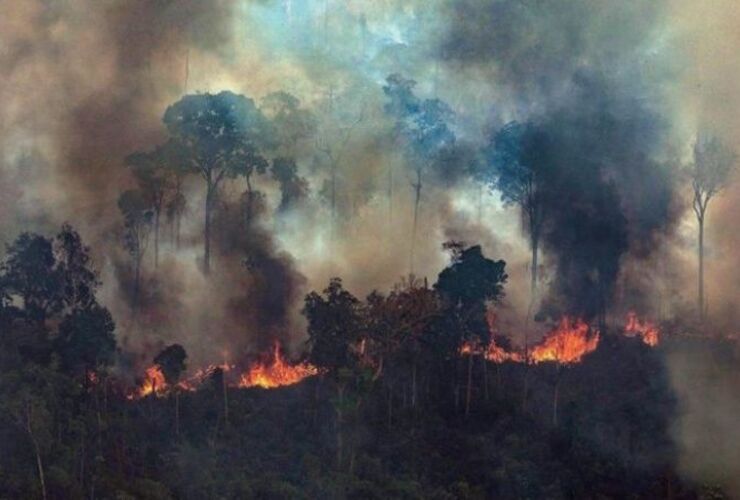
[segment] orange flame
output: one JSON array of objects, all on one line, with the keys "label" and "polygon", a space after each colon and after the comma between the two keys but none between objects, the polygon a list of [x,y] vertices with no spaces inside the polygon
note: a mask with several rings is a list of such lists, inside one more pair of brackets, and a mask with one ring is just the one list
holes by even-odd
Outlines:
[{"label": "orange flame", "polygon": [[154,365],[146,369],[146,370],[144,379],[136,391],[128,396],[129,399],[136,399],[145,397],[151,394],[157,395],[158,396],[164,394],[167,390],[167,385],[163,374],[157,365]]},{"label": "orange flame", "polygon": [[562,364],[570,364],[580,362],[583,356],[595,350],[598,345],[599,339],[598,330],[592,333],[588,324],[579,319],[572,320],[568,317],[563,317],[557,327],[545,336],[540,344],[533,347],[531,354],[532,360],[536,363],[551,361],[555,361]]},{"label": "orange flame", "polygon": [[508,361],[521,362],[523,358],[520,353],[506,351],[501,347],[497,345],[493,339],[491,339],[487,347],[483,348],[475,342],[471,341],[467,341],[463,343],[459,350],[460,355],[478,355],[483,354],[486,360],[499,364]]},{"label": "orange flame", "polygon": [[627,316],[627,322],[624,329],[625,336],[632,337],[639,336],[644,343],[652,347],[653,347],[659,344],[660,330],[654,324],[648,321],[642,321],[638,318],[636,313],[631,311]]},{"label": "orange flame", "polygon": [[295,384],[306,378],[318,374],[318,369],[314,366],[307,363],[301,363],[293,365],[286,363],[281,354],[279,344],[276,343],[271,358],[266,362],[258,362],[247,371],[241,375],[238,387],[243,388],[252,387],[273,388]]}]

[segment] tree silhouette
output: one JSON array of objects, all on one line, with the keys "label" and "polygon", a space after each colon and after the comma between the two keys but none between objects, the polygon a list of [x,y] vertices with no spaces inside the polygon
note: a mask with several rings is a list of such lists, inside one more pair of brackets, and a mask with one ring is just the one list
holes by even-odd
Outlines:
[{"label": "tree silhouette", "polygon": [[133,262],[134,272],[133,295],[133,303],[135,309],[138,305],[140,290],[141,266],[143,258],[147,248],[152,225],[152,211],[148,201],[140,190],[127,190],[120,195],[118,205],[124,219],[124,234],[123,245],[128,252]]},{"label": "tree silhouette", "polygon": [[189,162],[181,167],[200,174],[206,185],[204,236],[204,273],[210,273],[211,247],[211,220],[217,191],[224,180],[241,176],[247,178],[248,190],[247,217],[251,215],[252,190],[250,177],[256,172],[264,172],[268,164],[260,153],[260,146],[266,141],[269,130],[267,121],[250,98],[227,91],[216,94],[187,95],[167,108],[163,118],[169,132],[183,151]]},{"label": "tree silhouette", "polygon": [[[465,341],[477,345],[488,345],[490,338],[486,316],[486,302],[499,302],[504,294],[503,287],[508,278],[505,269],[506,263],[502,260],[494,261],[485,257],[480,246],[465,247],[464,243],[451,241],[444,244],[451,254],[451,264],[440,273],[434,287],[440,294],[448,317],[452,319],[453,328],[451,332],[453,339],[452,346],[457,350]],[[472,387],[472,363],[473,355],[468,355],[468,364],[465,415],[469,415]]]},{"label": "tree silhouette", "polygon": [[694,147],[694,160],[690,168],[690,174],[693,193],[692,207],[697,218],[699,228],[698,233],[698,259],[699,263],[698,282],[698,298],[699,318],[703,321],[706,315],[705,304],[704,271],[704,232],[707,208],[710,200],[722,190],[728,183],[736,161],[736,154],[724,145],[719,138],[709,135],[701,135],[697,140]]},{"label": "tree silhouette", "polygon": [[389,101],[385,106],[385,110],[395,121],[395,131],[402,140],[408,163],[413,171],[414,178],[411,183],[414,193],[413,223],[411,237],[410,266],[413,273],[415,244],[423,182],[423,175],[455,141],[455,136],[447,124],[454,114],[449,106],[439,99],[431,99],[421,100],[414,95],[413,90],[416,83],[397,74],[392,74],[386,80],[383,90]]},{"label": "tree silhouette", "polygon": [[158,366],[164,377],[166,382],[172,389],[175,395],[175,433],[179,436],[180,423],[179,400],[179,380],[186,367],[185,362],[187,355],[185,350],[180,344],[172,344],[163,349],[154,359],[155,364]]},{"label": "tree silhouette", "polygon": [[542,227],[545,215],[544,210],[543,188],[546,165],[545,159],[539,149],[544,139],[537,131],[533,125],[510,122],[494,134],[485,151],[489,171],[486,179],[500,194],[502,201],[506,204],[517,204],[522,213],[530,239],[531,259],[531,296],[534,303],[537,288],[538,252]]}]

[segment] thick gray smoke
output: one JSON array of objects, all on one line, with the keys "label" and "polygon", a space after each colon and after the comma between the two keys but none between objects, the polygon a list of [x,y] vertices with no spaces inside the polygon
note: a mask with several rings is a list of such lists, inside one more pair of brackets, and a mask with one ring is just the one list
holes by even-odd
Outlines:
[{"label": "thick gray smoke", "polygon": [[[468,175],[469,153],[485,146],[491,134],[510,121],[530,122],[537,128],[550,174],[546,200],[548,217],[543,233],[543,312],[597,316],[607,305],[618,316],[627,308],[663,316],[677,316],[694,302],[694,227],[678,168],[689,160],[692,138],[699,126],[708,125],[732,145],[740,136],[740,102],[737,95],[740,8],[733,2],[569,0],[311,1],[148,0],[107,2],[23,0],[5,6],[0,21],[0,184],[0,235],[9,243],[21,229],[53,233],[64,220],[74,224],[95,251],[106,305],[114,312],[120,344],[146,364],[164,343],[182,342],[193,366],[262,351],[277,338],[298,351],[305,333],[299,311],[304,291],[321,288],[337,274],[356,295],[390,287],[408,272],[414,201],[411,170],[394,134],[381,85],[394,72],[415,81],[418,98],[444,100],[454,113],[449,123],[460,147],[443,168],[426,177],[420,203],[414,272],[432,279],[447,262],[440,243],[450,238],[481,244],[487,256],[506,260],[510,278],[502,327],[520,341],[528,308],[528,250],[519,215]],[[243,94],[262,104],[264,96],[280,91],[291,93],[316,119],[316,134],[293,148],[297,169],[286,177],[256,176],[253,185],[263,196],[261,219],[247,231],[241,218],[242,179],[223,184],[215,217],[214,271],[208,279],[201,273],[204,187],[196,176],[184,181],[187,204],[179,247],[165,226],[158,270],[154,270],[151,245],[144,257],[141,312],[131,315],[131,261],[121,245],[122,219],[115,202],[121,192],[135,185],[123,158],[165,141],[162,112],[185,94],[224,90]],[[727,331],[737,319],[737,183],[710,207],[707,232],[707,278],[710,315]],[[301,194],[290,207],[281,206],[281,185]],[[332,171],[335,176],[335,210],[330,209]]]}]

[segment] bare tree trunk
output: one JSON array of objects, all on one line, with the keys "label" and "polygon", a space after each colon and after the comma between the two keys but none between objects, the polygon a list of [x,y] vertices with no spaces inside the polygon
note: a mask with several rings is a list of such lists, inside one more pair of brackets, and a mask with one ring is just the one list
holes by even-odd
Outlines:
[{"label": "bare tree trunk", "polygon": [[699,317],[700,321],[704,322],[706,313],[705,308],[704,285],[704,218],[703,214],[698,219],[699,226],[698,247],[699,270],[698,273],[698,297]]},{"label": "bare tree trunk", "polygon": [[532,235],[531,242],[532,257],[531,264],[531,300],[533,304],[536,299],[537,285],[538,279],[538,253],[539,235]]},{"label": "bare tree trunk", "polygon": [[411,402],[411,407],[416,409],[417,393],[417,369],[416,362],[414,359],[412,366],[412,379]]},{"label": "bare tree trunk", "polygon": [[180,432],[180,428],[179,407],[179,390],[176,386],[175,391],[175,430],[176,436],[179,436]]},{"label": "bare tree trunk", "polygon": [[27,403],[26,409],[26,419],[25,426],[32,443],[36,460],[39,479],[42,492],[42,499],[47,500],[47,493],[46,489],[44,469],[40,451],[40,447],[36,438],[33,432],[31,420],[31,410],[30,403]]},{"label": "bare tree trunk", "polygon": [[337,451],[336,459],[337,461],[337,469],[341,469],[343,454],[343,437],[342,433],[343,421],[344,386],[345,385],[339,383],[337,387],[338,397],[338,405],[336,408],[337,419],[336,420],[336,429]]},{"label": "bare tree trunk", "polygon": [[160,213],[161,209],[157,208],[154,215],[154,266],[155,270],[158,269],[159,245],[160,223]]},{"label": "bare tree trunk", "polygon": [[422,185],[421,178],[422,173],[420,168],[416,168],[416,174],[417,178],[416,183],[412,184],[415,194],[411,240],[410,259],[410,273],[413,274],[414,270],[415,247],[416,241],[416,235],[418,223],[418,217]]},{"label": "bare tree trunk", "polygon": [[331,219],[330,236],[331,252],[334,253],[334,247],[336,227],[336,191],[337,177],[336,173],[337,167],[336,163],[332,159],[331,168]]},{"label": "bare tree trunk", "polygon": [[393,402],[393,392],[392,385],[388,387],[388,400],[387,423],[388,431],[392,429]]},{"label": "bare tree trunk", "polygon": [[224,407],[224,422],[226,426],[228,423],[229,414],[228,395],[228,390],[225,371],[222,376],[223,401]]},{"label": "bare tree trunk", "polygon": [[204,246],[204,274],[210,274],[210,247],[211,225],[211,214],[214,191],[214,187],[209,179],[207,182],[207,189],[205,205]]},{"label": "bare tree trunk", "polygon": [[141,266],[142,256],[139,249],[134,257],[134,270],[135,274],[134,279],[133,302],[133,306],[134,310],[138,309],[139,302],[140,288],[140,284]]},{"label": "bare tree trunk", "polygon": [[483,371],[484,393],[484,398],[486,402],[489,401],[489,395],[488,372],[488,362],[484,352],[481,356],[483,367]]},{"label": "bare tree trunk", "polygon": [[389,226],[389,230],[392,226],[393,218],[393,167],[392,162],[388,162],[388,208]]},{"label": "bare tree trunk", "polygon": [[253,197],[253,191],[252,189],[250,175],[247,175],[246,178],[247,185],[246,208],[245,213],[246,211],[245,221],[246,219],[246,226],[248,229],[251,225],[252,219]]}]

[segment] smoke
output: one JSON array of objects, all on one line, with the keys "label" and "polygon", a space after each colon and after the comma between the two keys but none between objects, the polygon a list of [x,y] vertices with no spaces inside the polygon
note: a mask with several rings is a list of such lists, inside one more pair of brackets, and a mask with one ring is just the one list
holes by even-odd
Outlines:
[{"label": "smoke", "polygon": [[[424,180],[413,270],[431,281],[448,262],[440,244],[449,238],[482,245],[486,256],[507,261],[507,307],[499,315],[510,334],[521,335],[529,303],[527,242],[518,213],[471,179],[466,167],[491,133],[510,121],[531,122],[540,133],[542,153],[549,167],[543,240],[544,310],[598,316],[606,303],[663,317],[681,317],[693,307],[695,284],[695,228],[680,167],[689,161],[693,133],[705,125],[733,146],[740,138],[736,25],[740,11],[732,0],[703,3],[675,0],[616,2],[605,0],[290,1],[166,0],[92,2],[25,0],[5,9],[0,19],[0,190],[0,235],[9,243],[21,229],[53,233],[64,220],[73,224],[92,248],[104,284],[100,298],[115,314],[119,343],[146,364],[165,343],[183,343],[193,364],[242,359],[278,340],[299,351],[305,330],[299,313],[303,294],[338,275],[355,295],[387,289],[408,273],[414,201],[411,176],[384,110],[383,81],[393,72],[415,80],[418,98],[446,101],[455,113],[450,125],[459,144]],[[151,245],[144,258],[143,307],[136,316],[131,313],[131,265],[121,245],[122,221],[115,204],[119,193],[135,185],[122,159],[164,141],[163,110],[185,94],[225,90],[244,94],[257,102],[274,91],[290,92],[317,118],[319,135],[294,148],[301,195],[291,207],[279,210],[281,185],[269,174],[252,180],[262,195],[260,218],[247,228],[239,205],[245,186],[238,179],[223,186],[215,216],[214,271],[208,279],[201,273],[204,185],[194,176],[183,185],[188,204],[179,247],[165,224],[159,266],[155,271]],[[736,305],[740,280],[736,261],[739,184],[735,183],[710,204],[707,233],[707,278],[710,316],[725,330],[740,320]],[[327,204],[331,175],[325,147],[337,155],[336,214]],[[673,380],[690,416],[698,411],[679,369]]]},{"label": "smoke", "polygon": [[672,233],[680,214],[675,208],[674,172],[662,163],[671,148],[671,133],[664,116],[666,97],[656,89],[672,74],[664,63],[649,73],[643,69],[658,59],[672,56],[658,51],[655,43],[663,33],[661,2],[632,2],[627,5],[588,1],[534,2],[449,2],[458,13],[439,46],[440,55],[453,66],[464,65],[471,71],[486,74],[493,85],[504,88],[514,104],[509,111],[516,120],[533,122],[538,138],[528,145],[543,164],[544,256],[556,270],[541,309],[543,313],[555,316],[568,312],[591,318],[604,313],[607,303],[611,303],[621,268],[627,258],[649,259],[664,235]]}]

